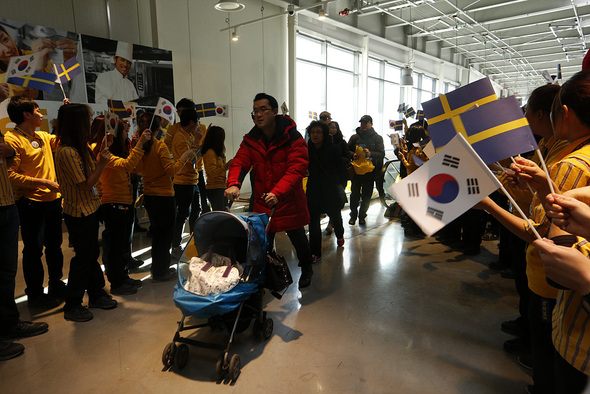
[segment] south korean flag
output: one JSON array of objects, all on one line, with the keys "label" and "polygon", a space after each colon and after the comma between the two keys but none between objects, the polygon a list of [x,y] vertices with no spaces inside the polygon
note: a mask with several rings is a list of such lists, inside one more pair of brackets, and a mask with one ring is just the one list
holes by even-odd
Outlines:
[{"label": "south korean flag", "polygon": [[461,134],[457,134],[452,140],[427,162],[403,180],[391,186],[389,190],[397,199],[404,211],[416,222],[426,235],[430,236],[458,217],[494,191],[501,188],[501,184]]}]

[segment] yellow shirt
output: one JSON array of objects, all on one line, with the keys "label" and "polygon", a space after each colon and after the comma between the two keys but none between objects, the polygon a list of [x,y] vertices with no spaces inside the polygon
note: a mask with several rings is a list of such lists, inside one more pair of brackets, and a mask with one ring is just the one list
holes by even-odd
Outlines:
[{"label": "yellow shirt", "polygon": [[36,188],[32,186],[32,182],[33,178],[40,178],[57,182],[53,152],[55,153],[57,141],[55,136],[43,131],[35,131],[35,137],[31,139],[20,130],[15,129],[7,132],[6,137],[6,141],[15,151],[15,156],[8,170],[9,175],[15,194],[16,201],[22,196],[35,201],[53,201],[61,196],[59,192],[54,192],[46,188]]},{"label": "yellow shirt", "polygon": [[[174,136],[180,128],[180,122],[173,125],[169,125],[168,129],[166,130],[166,134],[165,143],[170,151],[172,151],[172,147],[173,141]],[[195,137],[193,147],[195,149],[202,145],[202,142],[206,134],[207,129],[204,124],[199,124],[200,133],[202,136],[200,140],[198,140],[198,134],[196,129],[194,135]],[[197,160],[196,167],[198,172],[203,170],[203,160],[201,156]]]},{"label": "yellow shirt", "polygon": [[229,167],[227,166],[224,158],[217,155],[213,149],[208,149],[206,153],[202,156],[206,175],[206,189],[211,189],[226,188],[226,182],[227,178],[226,174]]},{"label": "yellow shirt", "polygon": [[[83,182],[88,178],[80,155],[75,148],[67,146],[59,146],[56,153],[56,167],[57,175],[63,199],[63,212],[68,215],[76,217],[88,216],[98,210],[100,206],[100,199],[95,188],[87,191],[79,189],[78,184]],[[94,171],[95,167],[95,162],[91,160],[91,165],[90,172]]]},{"label": "yellow shirt", "polygon": [[[0,158],[0,206],[6,206],[14,204],[14,200],[13,191],[10,183],[8,174],[7,169],[7,159],[3,158]],[[0,142],[4,142],[4,138],[0,132]]]},{"label": "yellow shirt", "polygon": [[137,169],[138,173],[143,176],[143,187],[144,195],[151,196],[174,196],[174,192],[172,178],[175,174],[185,164],[178,160],[175,162],[171,159],[169,151],[165,143],[161,140],[152,139],[153,144],[148,154],[145,154],[138,164]]},{"label": "yellow shirt", "polygon": [[129,173],[133,170],[144,155],[144,150],[134,147],[126,159],[121,158],[113,155],[100,176],[101,190],[102,188],[101,203],[104,204],[113,203],[130,205],[133,204],[132,186],[131,186]]},{"label": "yellow shirt", "polygon": [[[186,132],[181,128],[174,136],[172,146],[172,154],[175,161],[179,160],[184,153],[195,146],[196,142],[195,136]],[[194,157],[192,161],[190,160],[183,165],[176,174],[173,181],[174,184],[185,185],[196,185],[198,182],[198,174],[194,163],[196,163],[196,157]]]}]

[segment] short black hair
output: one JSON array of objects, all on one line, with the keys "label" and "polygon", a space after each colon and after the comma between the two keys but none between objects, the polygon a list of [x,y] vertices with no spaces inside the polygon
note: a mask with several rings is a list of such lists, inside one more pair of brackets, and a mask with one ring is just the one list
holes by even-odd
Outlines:
[{"label": "short black hair", "polygon": [[176,106],[176,109],[181,108],[195,108],[195,104],[193,100],[187,98],[183,98],[179,100]]},{"label": "short black hair", "polygon": [[193,108],[191,109],[186,109],[181,112],[180,117],[180,123],[182,127],[188,126],[190,122],[191,121],[198,122],[199,117],[195,109]]},{"label": "short black hair", "polygon": [[278,103],[276,99],[272,96],[269,95],[265,93],[257,93],[253,101],[257,101],[267,99],[271,108],[272,109],[278,109]]},{"label": "short black hair", "polygon": [[11,121],[18,125],[25,121],[24,113],[33,113],[36,108],[39,108],[39,106],[33,99],[23,96],[13,96],[8,104],[7,109],[8,114]]}]

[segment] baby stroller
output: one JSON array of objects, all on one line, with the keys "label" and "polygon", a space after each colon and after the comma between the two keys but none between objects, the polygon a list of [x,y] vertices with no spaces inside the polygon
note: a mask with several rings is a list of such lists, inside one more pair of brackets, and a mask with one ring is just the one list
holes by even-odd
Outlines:
[{"label": "baby stroller", "polygon": [[[175,286],[173,299],[176,305],[182,312],[182,318],[173,339],[164,349],[162,359],[164,366],[169,369],[172,365],[179,369],[184,368],[188,362],[189,350],[187,344],[206,348],[224,350],[219,355],[216,367],[218,381],[224,380],[227,376],[230,381],[235,381],[239,375],[241,367],[239,354],[233,354],[230,358],[230,349],[235,333],[246,330],[253,319],[253,332],[256,337],[262,336],[267,340],[273,333],[273,319],[267,318],[263,308],[263,286],[267,241],[265,228],[269,220],[266,214],[250,213],[237,215],[221,211],[213,211],[201,215],[195,223],[193,234],[188,243],[194,238],[198,256],[208,252],[213,252],[239,262],[243,269],[237,285],[226,292],[207,296],[201,296],[188,291],[184,288],[190,275],[189,264],[178,261],[179,282]],[[231,333],[227,346],[199,341],[181,335],[182,331],[199,329],[203,327],[210,327],[216,330],[226,328]],[[185,319],[191,316],[196,318],[209,319],[205,323],[185,326]]]}]

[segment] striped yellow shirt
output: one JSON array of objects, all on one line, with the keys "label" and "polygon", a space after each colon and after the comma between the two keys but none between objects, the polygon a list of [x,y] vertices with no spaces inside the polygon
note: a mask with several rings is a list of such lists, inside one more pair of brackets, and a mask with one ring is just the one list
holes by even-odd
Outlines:
[{"label": "striped yellow shirt", "polygon": [[[6,206],[14,204],[14,200],[13,191],[10,183],[8,174],[7,169],[7,159],[3,158],[0,158],[0,206]],[[0,143],[4,143],[4,137],[0,132]]]},{"label": "striped yellow shirt", "polygon": [[131,205],[133,203],[132,186],[131,187],[129,172],[133,170],[144,155],[144,151],[136,147],[130,152],[129,156],[125,159],[113,155],[100,176],[100,181],[102,189],[101,200],[101,204],[114,203]]},{"label": "striped yellow shirt", "polygon": [[[196,139],[194,135],[185,132],[182,128],[176,132],[173,139],[172,148],[172,152],[174,160],[177,161],[187,150],[192,149],[196,146]],[[198,182],[198,174],[194,164],[193,164],[196,158],[192,161],[188,160],[176,174],[173,181],[174,184],[185,185],[196,185]]]},{"label": "striped yellow shirt", "polygon": [[15,151],[15,156],[11,164],[8,169],[9,175],[15,194],[16,201],[22,196],[35,201],[53,201],[60,197],[60,193],[52,191],[47,188],[32,188],[31,182],[35,178],[47,179],[57,183],[53,153],[56,148],[56,137],[46,132],[40,131],[35,131],[35,139],[30,139],[19,130],[15,129],[7,132],[6,137],[6,141]]},{"label": "striped yellow shirt", "polygon": [[[95,188],[88,191],[82,190],[77,186],[88,178],[80,155],[76,149],[68,146],[61,146],[57,148],[56,157],[56,165],[57,175],[63,199],[63,210],[65,214],[76,217],[88,216],[98,210],[100,206],[100,199]],[[94,171],[95,164],[92,160],[90,172]]]}]

